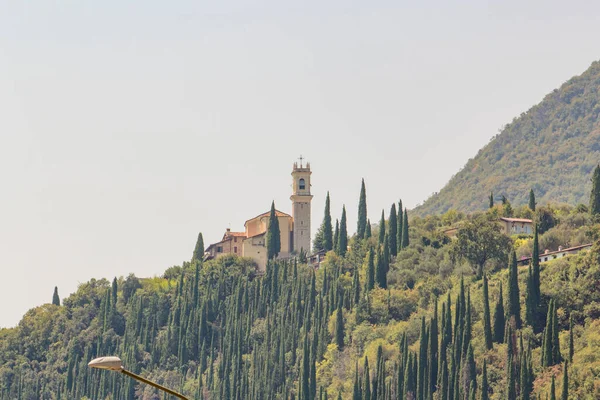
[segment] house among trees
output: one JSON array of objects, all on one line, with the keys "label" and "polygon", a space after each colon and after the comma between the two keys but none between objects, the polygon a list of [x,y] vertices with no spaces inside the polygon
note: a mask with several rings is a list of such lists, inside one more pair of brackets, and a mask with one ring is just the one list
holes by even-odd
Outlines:
[{"label": "house among trees", "polygon": [[[547,249],[543,253],[539,255],[539,261],[540,263],[562,258],[568,255],[575,254],[579,253],[580,251],[587,250],[591,249],[593,243],[588,243],[590,244],[586,244],[565,248],[560,245],[557,251],[551,251]],[[528,265],[532,257],[525,257],[521,259],[519,261],[519,265]]]},{"label": "house among trees", "polygon": [[529,235],[533,234],[533,222],[531,219],[517,218],[512,218],[500,217],[498,221],[502,228],[505,234],[509,235],[516,234],[525,234]]},{"label": "house among trees", "polygon": [[[274,209],[279,228],[279,240],[280,246],[277,258],[282,259],[288,258],[302,251],[306,253],[310,250],[311,238],[310,222],[311,216],[311,199],[312,201],[310,178],[311,174],[310,163],[303,166],[301,156],[299,164],[294,162],[292,174],[292,194],[290,198],[292,202],[292,215]],[[252,258],[257,264],[260,271],[264,271],[268,260],[267,243],[267,236],[271,212],[266,212],[246,221],[244,225],[245,229],[243,232],[233,232],[227,229],[221,241],[208,246],[205,253],[205,259],[217,258],[229,254]]]}]

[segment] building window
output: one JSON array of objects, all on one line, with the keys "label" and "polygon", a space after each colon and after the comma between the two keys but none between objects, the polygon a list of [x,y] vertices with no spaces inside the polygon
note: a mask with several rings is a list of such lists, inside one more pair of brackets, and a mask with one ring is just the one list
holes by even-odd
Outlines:
[{"label": "building window", "polygon": [[234,253],[237,253],[237,247],[234,247]]},{"label": "building window", "polygon": [[237,237],[234,237],[234,242],[237,242]]},{"label": "building window", "polygon": [[217,253],[222,253],[223,251],[222,246],[217,246]]},{"label": "building window", "polygon": [[301,178],[299,181],[299,189],[301,190],[305,190],[305,182],[304,178]]}]

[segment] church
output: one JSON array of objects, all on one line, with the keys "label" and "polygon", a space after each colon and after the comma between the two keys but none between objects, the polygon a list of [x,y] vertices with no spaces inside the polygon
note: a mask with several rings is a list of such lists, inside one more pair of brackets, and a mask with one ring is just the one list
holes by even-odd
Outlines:
[{"label": "church", "polygon": [[[311,216],[311,185],[310,181],[311,175],[310,163],[303,164],[300,156],[300,163],[294,163],[292,173],[292,194],[290,198],[292,205],[292,216],[276,209],[276,215],[279,223],[281,248],[278,258],[283,259],[288,258],[303,251],[309,254],[311,242],[311,230],[310,226]],[[210,259],[217,258],[229,254],[252,258],[257,264],[259,271],[265,271],[267,262],[266,235],[270,217],[270,212],[268,211],[247,220],[244,225],[244,231],[235,232],[227,229],[221,241],[210,245],[206,250],[204,259]]]}]

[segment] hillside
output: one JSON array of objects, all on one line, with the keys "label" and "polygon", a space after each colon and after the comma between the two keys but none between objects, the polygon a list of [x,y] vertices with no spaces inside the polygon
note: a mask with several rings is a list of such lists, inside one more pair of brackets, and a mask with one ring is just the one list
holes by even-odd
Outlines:
[{"label": "hillside", "polygon": [[582,203],[587,204],[590,186],[589,175],[600,160],[600,62],[596,61],[582,74],[571,79],[545,97],[542,102],[516,118],[510,123],[484,147],[439,191],[414,210],[415,215],[441,214],[451,209],[468,212],[485,209],[488,203],[487,199],[491,191],[498,199],[504,194],[513,205],[527,204],[529,189],[534,188],[538,202],[562,202],[572,204]]},{"label": "hillside", "polygon": [[[251,260],[229,256],[201,263],[196,261],[169,268],[160,278],[138,278],[132,275],[112,281],[91,279],[59,304],[46,304],[28,311],[16,328],[0,329],[0,399],[38,400],[71,399],[168,399],[152,388],[110,371],[91,370],[86,363],[97,356],[119,355],[128,369],[185,394],[191,399],[470,399],[545,398],[551,391],[554,376],[556,397],[568,390],[568,398],[597,399],[600,395],[600,257],[599,226],[581,209],[563,206],[551,210],[558,223],[539,237],[539,249],[567,242],[572,244],[596,242],[591,251],[542,264],[539,278],[526,267],[516,267],[516,257],[506,270],[507,248],[484,265],[490,282],[477,278],[471,265],[453,257],[456,245],[439,232],[459,219],[466,226],[488,231],[488,237],[510,242],[493,220],[493,210],[484,215],[413,218],[400,250],[393,249],[395,231],[386,223],[385,234],[367,228],[364,239],[350,238],[347,252],[330,251],[317,271],[301,263],[282,261],[270,264],[265,275],[257,275]],[[531,254],[536,239],[519,237],[512,240],[519,256]],[[563,371],[569,359],[567,380]]]}]

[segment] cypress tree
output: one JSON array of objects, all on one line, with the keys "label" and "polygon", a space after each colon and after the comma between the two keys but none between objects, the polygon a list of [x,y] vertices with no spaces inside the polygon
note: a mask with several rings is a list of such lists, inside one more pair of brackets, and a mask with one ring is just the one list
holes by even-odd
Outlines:
[{"label": "cypress tree", "polygon": [[600,164],[595,169],[593,174],[592,181],[592,187],[590,197],[590,213],[593,217],[600,214]]},{"label": "cypress tree", "polygon": [[366,191],[365,186],[364,179],[362,179],[360,195],[359,200],[358,210],[357,233],[357,239],[363,239],[365,235],[366,226],[367,222],[367,214],[366,195]]},{"label": "cypress tree", "polygon": [[267,255],[269,260],[273,259],[277,257],[281,249],[280,235],[280,231],[278,219],[276,213],[275,206],[273,200],[272,204],[269,217],[269,221],[266,240],[267,242]]},{"label": "cypress tree", "polygon": [[397,247],[396,249],[398,253],[401,250],[402,246],[402,240],[403,232],[402,234],[403,222],[403,213],[402,200],[399,200],[398,204],[397,213],[397,233],[396,231],[397,239]]},{"label": "cypress tree", "polygon": [[490,209],[494,207],[494,201],[493,192],[491,192],[489,198],[489,207]]},{"label": "cypress tree", "polygon": [[508,356],[506,372],[507,380],[507,389],[506,394],[507,392],[506,400],[516,400],[516,388],[515,375],[513,365],[513,359],[509,352]]},{"label": "cypress tree", "polygon": [[358,374],[358,359],[355,364],[355,373],[353,389],[353,395],[352,400],[361,400],[362,398],[361,387],[360,380]]},{"label": "cypress tree", "polygon": [[532,279],[534,298],[539,303],[541,298],[540,285],[540,272],[539,251],[539,247],[538,228],[536,223],[534,230],[533,248],[532,257]]},{"label": "cypress tree", "polygon": [[483,400],[489,400],[489,387],[487,375],[487,371],[486,360],[484,359],[483,363],[482,376],[482,380],[480,393],[481,393],[480,399]]},{"label": "cypress tree", "polygon": [[[520,383],[519,381],[520,395],[519,400],[530,400],[530,381],[528,363],[527,365],[528,357],[521,352],[522,356],[521,355],[520,376]],[[521,344],[522,342],[522,335],[521,337]]]},{"label": "cypress tree", "polygon": [[517,268],[516,255],[513,250],[511,257],[509,267],[508,285],[507,306],[507,316],[509,320],[513,316],[515,319],[516,327],[521,328],[520,306],[520,300],[518,282],[518,272]]},{"label": "cypress tree", "polygon": [[315,237],[313,246],[315,251],[323,250],[328,251],[333,250],[334,247],[332,222],[330,208],[330,195],[328,191],[327,193],[323,220],[320,228]]},{"label": "cypress tree", "polygon": [[493,346],[491,320],[489,301],[488,290],[488,282],[487,277],[484,273],[483,282],[483,293],[484,321],[484,329],[485,345],[487,350],[491,350]]},{"label": "cypress tree", "polygon": [[499,297],[495,307],[494,320],[494,333],[493,338],[496,343],[503,343],[504,341],[505,316],[503,301],[502,288],[502,284],[500,283],[499,293]]},{"label": "cypress tree", "polygon": [[403,219],[402,238],[402,249],[403,249],[409,246],[409,227],[408,220],[407,211],[405,208],[404,213]]},{"label": "cypress tree", "polygon": [[340,229],[339,225],[339,221],[340,220],[336,219],[336,223],[334,235],[333,240],[334,252],[335,250],[336,254],[339,254],[339,229]]},{"label": "cypress tree", "polygon": [[335,340],[339,351],[343,351],[344,347],[344,338],[345,332],[342,307],[341,302],[337,310],[336,317],[336,321]]},{"label": "cypress tree", "polygon": [[560,351],[559,334],[558,319],[556,303],[555,301],[553,307],[552,326],[552,341],[553,363],[556,364],[560,363],[562,361],[562,357]]},{"label": "cypress tree", "polygon": [[569,357],[568,359],[572,364],[574,352],[574,345],[573,324],[573,316],[571,313],[570,317],[569,326]]},{"label": "cypress tree", "polygon": [[204,251],[204,245],[202,233],[200,232],[197,239],[192,258],[192,262],[196,260],[201,260],[203,259]]},{"label": "cypress tree", "polygon": [[353,305],[358,305],[358,304],[360,300],[360,279],[359,275],[358,268],[354,267],[353,280]]},{"label": "cypress tree", "polygon": [[342,215],[340,222],[339,230],[338,245],[338,255],[343,256],[346,254],[348,245],[348,237],[347,228],[346,211],[345,206],[343,206]]},{"label": "cypress tree", "polygon": [[397,254],[397,216],[395,202],[391,207],[389,219],[389,248],[391,255],[396,256]]},{"label": "cypress tree", "polygon": [[526,312],[526,316],[525,320],[527,325],[534,326],[535,322],[536,311],[537,309],[534,298],[535,295],[533,285],[533,280],[532,267],[530,262],[528,269],[528,275],[526,283],[526,298],[525,302]]},{"label": "cypress tree", "polygon": [[555,378],[553,374],[551,380],[550,396],[550,400],[556,400],[555,383]]},{"label": "cypress tree", "polygon": [[565,360],[563,370],[562,392],[561,400],[568,400],[568,360]]},{"label": "cypress tree", "polygon": [[386,228],[385,219],[384,210],[382,210],[381,217],[379,225],[379,244],[383,245],[386,235]]},{"label": "cypress tree", "polygon": [[386,267],[384,254],[382,252],[380,247],[377,253],[376,274],[376,278],[378,286],[383,289],[387,289],[387,271]]},{"label": "cypress tree", "polygon": [[375,264],[374,260],[375,256],[374,251],[371,247],[368,254],[367,272],[367,276],[366,289],[371,291],[374,287],[375,283]]},{"label": "cypress tree", "polygon": [[364,384],[362,396],[362,400],[371,400],[370,376],[369,371],[368,356],[365,356],[365,360],[363,370],[364,377],[363,380]]},{"label": "cypress tree", "polygon": [[60,306],[60,298],[59,298],[57,286],[55,286],[52,300],[52,304],[58,306]]},{"label": "cypress tree", "polygon": [[371,237],[372,237],[372,230],[371,226],[370,219],[367,219],[367,222],[365,234],[365,238],[367,239]]},{"label": "cypress tree", "polygon": [[535,196],[533,189],[530,189],[529,198],[529,207],[531,211],[535,211],[536,207],[536,203]]}]

